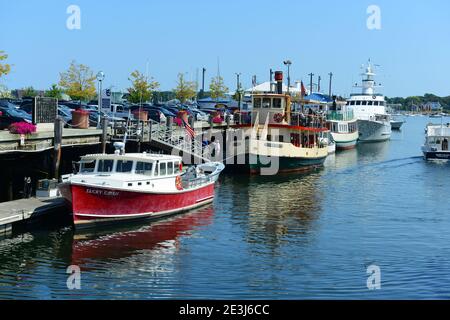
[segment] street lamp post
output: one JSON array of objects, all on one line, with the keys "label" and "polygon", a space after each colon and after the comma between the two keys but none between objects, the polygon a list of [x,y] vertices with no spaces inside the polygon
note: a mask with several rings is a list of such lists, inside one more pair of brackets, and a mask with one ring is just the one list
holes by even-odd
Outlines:
[{"label": "street lamp post", "polygon": [[333,74],[331,71],[329,74],[329,95],[330,99],[332,95],[332,80]]},{"label": "street lamp post", "polygon": [[204,95],[205,83],[205,76],[206,68],[203,67],[202,70],[202,87],[200,97],[202,99]]},{"label": "street lamp post", "polygon": [[100,126],[101,115],[102,101],[102,83],[105,77],[105,74],[101,71],[100,70],[97,74],[96,78],[97,78],[99,90],[98,88],[98,111],[97,128],[101,127]]},{"label": "street lamp post", "polygon": [[236,91],[238,98],[238,107],[240,111],[241,105],[241,100],[240,83],[240,79],[239,81],[241,73],[235,73],[237,77],[237,87]]},{"label": "street lamp post", "polygon": [[313,78],[314,74],[312,73],[309,74],[310,78],[310,94],[314,93],[313,92]]},{"label": "street lamp post", "polygon": [[289,95],[290,91],[290,65],[293,63],[289,60],[287,60],[283,62],[285,66],[286,65],[287,65],[288,71],[288,85],[287,92]]}]

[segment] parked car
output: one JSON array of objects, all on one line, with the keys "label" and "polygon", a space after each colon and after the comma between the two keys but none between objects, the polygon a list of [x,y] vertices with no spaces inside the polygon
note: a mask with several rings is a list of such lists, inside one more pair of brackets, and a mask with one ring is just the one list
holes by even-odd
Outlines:
[{"label": "parked car", "polygon": [[[170,111],[164,107],[152,105],[143,105],[141,110],[148,111],[149,113],[149,118],[155,121],[162,122],[166,121],[167,117],[171,117],[175,118],[177,114],[171,111]],[[142,107],[138,105],[134,105],[130,107],[131,112],[138,110]],[[153,115],[153,118],[150,116]]]},{"label": "parked car", "polygon": [[[101,112],[101,117],[107,116],[106,117],[108,121],[108,125],[111,126],[112,124],[112,122],[118,121],[122,121],[125,119],[118,117],[113,116],[109,113],[106,113],[102,111]],[[97,126],[98,120],[98,111],[90,111],[89,118],[90,126]]]},{"label": "parked car", "polygon": [[32,123],[32,120],[30,115],[29,115],[23,111],[8,107],[7,108],[3,107],[0,107],[0,129],[2,130],[8,128],[12,123],[19,122],[23,122]]},{"label": "parked car", "polygon": [[66,124],[70,124],[72,119],[72,114],[71,111],[73,110],[65,106],[61,105],[59,105],[58,108],[58,115],[61,116]]}]

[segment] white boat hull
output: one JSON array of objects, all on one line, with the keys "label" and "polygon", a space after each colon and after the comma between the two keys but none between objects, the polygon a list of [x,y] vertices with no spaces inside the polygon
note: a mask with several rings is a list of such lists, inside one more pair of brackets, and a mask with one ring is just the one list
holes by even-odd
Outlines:
[{"label": "white boat hull", "polygon": [[359,141],[364,142],[375,142],[386,141],[390,139],[391,135],[391,126],[390,121],[378,121],[362,120],[358,120]]},{"label": "white boat hull", "polygon": [[339,150],[346,150],[355,148],[359,136],[359,132],[357,130],[356,132],[350,133],[340,133],[332,132],[331,134],[336,144],[336,149]]}]

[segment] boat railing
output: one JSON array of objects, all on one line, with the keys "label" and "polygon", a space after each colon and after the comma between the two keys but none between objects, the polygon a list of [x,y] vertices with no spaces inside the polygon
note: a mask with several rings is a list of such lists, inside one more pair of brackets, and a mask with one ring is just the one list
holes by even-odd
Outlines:
[{"label": "boat railing", "polygon": [[354,119],[354,115],[353,111],[345,111],[347,112],[341,111],[329,111],[327,115],[327,120],[342,121],[348,121]]},{"label": "boat railing", "polygon": [[183,189],[189,189],[198,187],[215,181],[217,174],[212,174],[208,175],[203,175],[195,177],[186,177],[186,179],[183,179],[182,182]]},{"label": "boat railing", "polygon": [[[261,125],[265,123],[267,116],[269,117],[269,123],[274,124],[288,125],[301,127],[308,128],[324,128],[326,125],[326,115],[322,113],[312,112],[311,113],[295,112],[286,113],[281,110],[279,111],[263,111],[260,110],[256,111],[244,111],[236,112],[234,116],[235,124],[240,125],[254,125],[256,120]],[[259,114],[259,117],[256,115]]]}]

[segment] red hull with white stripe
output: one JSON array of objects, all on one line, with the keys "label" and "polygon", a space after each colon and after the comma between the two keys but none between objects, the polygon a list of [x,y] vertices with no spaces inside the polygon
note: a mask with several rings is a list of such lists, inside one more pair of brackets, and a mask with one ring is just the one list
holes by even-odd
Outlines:
[{"label": "red hull with white stripe", "polygon": [[144,218],[156,218],[189,210],[204,205],[213,201],[214,195],[214,182],[196,189],[169,193],[156,193],[129,191],[124,190],[72,184],[66,184],[60,187],[61,192],[66,199],[71,202],[74,224],[78,227],[89,224],[108,221]]},{"label": "red hull with white stripe", "polygon": [[189,167],[184,173],[182,169],[182,159],[178,156],[155,154],[126,154],[117,150],[115,154],[97,154],[83,156],[80,161],[80,168],[78,173],[61,177],[63,181],[58,187],[63,197],[71,203],[74,223],[76,227],[90,226],[102,222],[106,222],[148,218],[157,218],[186,211],[212,202],[214,197],[214,185],[224,167],[223,163],[211,162]]}]

